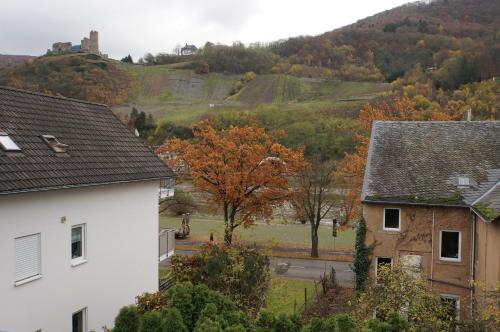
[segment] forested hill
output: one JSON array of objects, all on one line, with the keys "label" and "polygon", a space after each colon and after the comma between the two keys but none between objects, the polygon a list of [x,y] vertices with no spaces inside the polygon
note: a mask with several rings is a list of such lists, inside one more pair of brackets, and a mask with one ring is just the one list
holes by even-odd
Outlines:
[{"label": "forested hill", "polygon": [[[441,90],[450,93],[465,84],[487,80],[500,75],[500,0],[436,0],[435,1],[410,3],[361,20],[351,25],[316,36],[299,36],[266,44],[256,43],[248,47],[237,43],[230,46],[207,43],[193,56],[180,56],[164,53],[153,55],[148,53],[140,62],[144,68],[168,66],[169,70],[188,70],[188,73],[175,74],[173,79],[168,75],[157,74],[165,72],[165,68],[138,71],[115,61],[104,60],[91,55],[72,53],[59,56],[44,56],[17,66],[0,69],[0,84],[118,105],[136,94],[137,87],[158,79],[157,86],[171,86],[173,82],[182,82],[182,77],[195,72],[199,76],[216,73],[225,77],[210,76],[204,89],[195,89],[196,98],[200,100],[199,95],[208,100],[215,94],[220,101],[232,93],[236,93],[246,85],[245,80],[234,76],[252,72],[262,75],[274,75],[308,79],[374,82],[396,82],[400,85],[415,84],[426,84],[430,86],[430,93],[419,93],[432,99],[434,91]],[[255,91],[271,89],[266,85],[261,86],[257,83],[282,82],[282,77],[255,81],[250,87]],[[162,96],[163,101],[172,102],[177,91],[153,91]],[[307,93],[291,93],[299,99],[311,99],[316,95]],[[246,97],[254,95],[247,90],[240,99],[252,104],[259,103]],[[288,83],[295,84],[298,80],[286,79]],[[201,86],[195,77],[193,86]],[[187,89],[188,99],[194,94]]]},{"label": "forested hill", "polygon": [[424,68],[433,71],[432,75],[438,86],[448,89],[455,89],[461,84],[482,80],[500,75],[500,1],[482,0],[437,0],[429,3],[419,2],[407,4],[372,16],[345,27],[313,37],[295,37],[274,43],[269,46],[283,58],[289,58],[291,62],[311,67],[324,66],[334,69],[342,69],[341,59],[355,59],[354,64],[365,66],[372,62],[388,82],[406,74],[419,64]]},{"label": "forested hill", "polygon": [[[418,1],[409,3],[374,15],[361,20],[353,24],[346,26],[341,30],[354,30],[360,31],[369,30],[409,32],[423,32],[433,34],[438,34],[452,36],[459,38],[469,37],[474,38],[497,34],[500,22],[500,2],[492,0],[435,0],[433,1]],[[406,24],[410,22],[414,24]]]}]

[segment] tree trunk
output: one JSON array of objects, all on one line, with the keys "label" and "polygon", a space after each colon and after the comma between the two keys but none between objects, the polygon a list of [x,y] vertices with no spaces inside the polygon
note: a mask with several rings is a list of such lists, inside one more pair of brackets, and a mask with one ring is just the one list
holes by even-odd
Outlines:
[{"label": "tree trunk", "polygon": [[229,246],[232,244],[232,238],[233,230],[231,226],[226,226],[225,230],[224,239],[226,245]]},{"label": "tree trunk", "polygon": [[231,245],[232,239],[232,225],[230,222],[229,217],[229,213],[228,208],[229,210],[229,205],[226,203],[224,203],[224,208],[223,206],[224,212],[224,223],[225,227],[224,240],[226,244],[227,245]]},{"label": "tree trunk", "polygon": [[318,245],[319,241],[317,231],[317,227],[316,229],[315,225],[311,225],[311,257],[319,257],[318,250]]},{"label": "tree trunk", "polygon": [[234,206],[231,206],[231,211],[229,214],[228,207],[227,209],[225,205],[225,220],[225,229],[224,240],[226,245],[229,246],[232,244],[232,237],[234,229],[236,228],[235,223],[235,218],[236,212]]}]

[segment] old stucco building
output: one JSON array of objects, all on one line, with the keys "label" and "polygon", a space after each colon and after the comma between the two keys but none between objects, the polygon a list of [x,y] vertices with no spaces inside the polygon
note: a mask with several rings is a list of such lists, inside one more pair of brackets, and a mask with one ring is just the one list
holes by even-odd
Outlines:
[{"label": "old stucco building", "polygon": [[376,243],[372,257],[371,273],[375,278],[379,264],[391,264],[398,260],[420,269],[428,280],[431,288],[444,300],[453,302],[457,309],[457,314],[466,315],[470,310],[469,299],[478,291],[473,282],[480,282],[491,289],[500,279],[500,122],[375,122],[373,126],[362,194],[363,213],[367,223],[367,244]]}]

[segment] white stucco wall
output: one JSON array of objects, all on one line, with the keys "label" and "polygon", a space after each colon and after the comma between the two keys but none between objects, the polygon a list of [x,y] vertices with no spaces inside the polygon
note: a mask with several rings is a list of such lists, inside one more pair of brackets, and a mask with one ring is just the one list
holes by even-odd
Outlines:
[{"label": "white stucco wall", "polygon": [[[158,286],[158,181],[150,181],[113,185],[104,185],[92,187],[0,196],[0,331],[34,332],[40,329],[45,332],[71,332],[72,314],[86,307],[88,315],[88,331],[102,331],[102,326],[112,327],[114,318],[122,306],[134,303],[134,297],[146,291],[155,292]],[[19,286],[14,286],[14,238],[34,233],[41,233],[42,278]],[[71,267],[71,226],[86,223],[87,239],[87,262],[75,267]],[[60,223],[63,216],[68,220],[64,223]]]}]

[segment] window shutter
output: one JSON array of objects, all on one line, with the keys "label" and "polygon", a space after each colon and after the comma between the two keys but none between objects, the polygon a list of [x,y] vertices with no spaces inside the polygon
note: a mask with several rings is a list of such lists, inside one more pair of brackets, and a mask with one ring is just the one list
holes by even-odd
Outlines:
[{"label": "window shutter", "polygon": [[41,238],[40,233],[22,237],[20,237],[15,239],[15,281],[19,281],[28,278],[41,274]]}]

